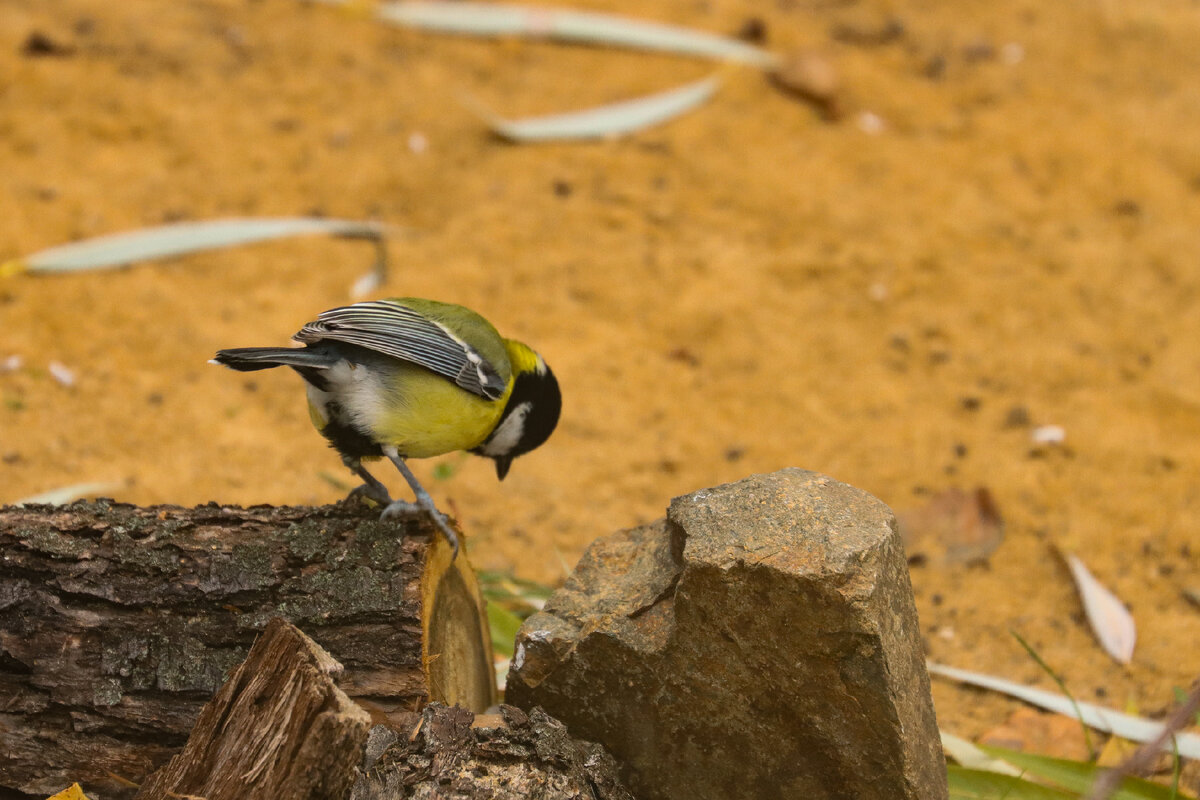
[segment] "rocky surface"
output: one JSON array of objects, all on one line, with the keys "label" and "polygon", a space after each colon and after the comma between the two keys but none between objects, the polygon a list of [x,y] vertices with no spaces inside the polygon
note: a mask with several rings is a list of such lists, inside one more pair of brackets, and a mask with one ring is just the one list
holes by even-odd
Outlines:
[{"label": "rocky surface", "polygon": [[623,764],[632,791],[644,798],[922,798],[946,798],[945,774],[904,553],[891,511],[871,495],[815,473],[788,469],[676,498],[663,521],[601,539],[589,549],[565,587],[521,629],[507,691],[509,701],[523,707],[541,706],[566,723],[574,734],[604,743]]}]

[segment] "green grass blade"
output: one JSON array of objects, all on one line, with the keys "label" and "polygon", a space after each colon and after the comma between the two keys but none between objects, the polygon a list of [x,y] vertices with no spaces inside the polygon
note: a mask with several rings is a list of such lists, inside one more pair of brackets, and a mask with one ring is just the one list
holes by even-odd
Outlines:
[{"label": "green grass blade", "polygon": [[523,620],[517,615],[498,604],[490,602],[486,605],[493,650],[506,658],[511,658],[514,650],[516,636]]},{"label": "green grass blade", "polygon": [[1013,776],[949,765],[948,769],[949,795],[952,800],[1077,800],[1077,795],[1037,784]]},{"label": "green grass blade", "polygon": [[1070,702],[1075,713],[1075,718],[1081,720],[1081,729],[1085,747],[1092,759],[1096,757],[1097,751],[1093,745],[1087,725],[1082,722],[1082,715],[1078,703],[1068,689],[1064,681],[1042,658],[1039,653],[1020,636],[1016,631],[1010,630],[1010,633],[1034,660],[1052,679]]},{"label": "green grass blade", "polygon": [[[1081,794],[1086,792],[1105,768],[1084,762],[1057,758],[979,744],[980,749],[992,756],[1000,758],[1021,769],[1026,774],[1045,780],[1065,789]],[[1171,788],[1137,778],[1130,777],[1124,779],[1115,793],[1111,796],[1111,800],[1170,800],[1172,793]],[[1179,800],[1195,800],[1178,793]]]},{"label": "green grass blade", "polygon": [[[929,662],[927,667],[931,675],[941,676],[971,685],[1003,693],[1036,706],[1083,721],[1091,727],[1137,742],[1152,741],[1160,735],[1164,727],[1162,723],[1084,702],[1074,704],[1064,696],[992,676]],[[1173,736],[1181,756],[1200,760],[1200,734],[1181,732]]]}]

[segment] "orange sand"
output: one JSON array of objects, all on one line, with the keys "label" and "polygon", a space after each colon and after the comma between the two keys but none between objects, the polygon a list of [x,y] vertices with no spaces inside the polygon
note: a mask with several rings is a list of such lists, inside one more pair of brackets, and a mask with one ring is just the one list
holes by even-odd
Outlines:
[{"label": "orange sand", "polygon": [[[732,71],[715,100],[687,117],[622,142],[514,147],[488,137],[464,97],[511,115],[560,111],[669,88],[708,74],[708,63],[588,48],[447,38],[388,28],[361,15],[285,0],[64,0],[0,5],[0,260],[78,238],[181,219],[314,213],[381,220],[405,229],[392,243],[393,271],[385,291],[462,302],[544,353],[563,383],[567,408],[557,435],[498,484],[489,461],[453,456],[454,477],[435,481],[432,461],[415,465],[440,503],[461,517],[475,564],[554,581],[595,536],[661,516],[670,496],[784,466],[805,466],[861,487],[902,509],[949,485],[990,487],[1007,521],[1007,539],[986,568],[913,568],[931,658],[1052,687],[1007,631],[1020,631],[1085,699],[1157,711],[1200,670],[1200,612],[1180,592],[1200,585],[1200,93],[1200,20],[1191,1],[937,2],[589,2],[585,5],[733,33],[752,15],[764,22],[774,50],[817,49],[840,74],[847,115],[835,124],[749,70]],[[373,257],[368,245],[314,238],[87,275],[0,281],[0,356],[21,355],[25,367],[0,376],[0,500],[83,481],[118,481],[117,498],[140,503],[326,503],[343,494],[321,476],[350,477],[309,425],[298,378],[284,371],[239,375],[204,363],[218,347],[279,344],[319,310],[339,304]],[[1053,545],[1078,553],[1133,609],[1140,635],[1133,666],[1121,669],[1097,648]],[[935,682],[941,724],[967,736],[997,725],[1015,704]],[[877,30],[895,15],[905,33],[890,44],[853,44],[832,36],[838,25]],[[1067,445],[1031,455],[1031,425],[1062,424]],[[21,44],[36,30],[72,51],[60,56],[24,57]],[[75,370],[77,385],[64,389],[46,370],[52,360]],[[864,110],[883,120],[878,134],[860,129]],[[1027,409],[1029,425],[1004,425],[1015,407]],[[378,470],[397,494],[404,486],[392,470]]]}]

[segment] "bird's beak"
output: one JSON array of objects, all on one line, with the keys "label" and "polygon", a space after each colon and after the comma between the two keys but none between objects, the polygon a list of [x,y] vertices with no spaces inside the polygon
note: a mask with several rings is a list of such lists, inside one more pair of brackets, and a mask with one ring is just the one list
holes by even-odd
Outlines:
[{"label": "bird's beak", "polygon": [[501,456],[494,458],[496,469],[498,479],[502,481],[508,473],[513,459],[512,456]]}]

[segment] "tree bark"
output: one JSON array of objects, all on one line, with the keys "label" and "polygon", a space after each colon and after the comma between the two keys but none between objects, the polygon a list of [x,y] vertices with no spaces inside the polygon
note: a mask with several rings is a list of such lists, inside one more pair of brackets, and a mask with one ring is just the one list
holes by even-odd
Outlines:
[{"label": "tree bark", "polygon": [[422,515],[383,524],[375,511],[350,503],[320,508],[148,507],[101,502],[55,507],[0,508],[0,788],[47,796],[77,780],[106,797],[131,797],[132,788],[182,746],[201,709],[272,617],[281,616],[299,626],[345,667],[338,685],[379,721],[411,714],[433,699],[482,711],[495,699],[490,648],[482,601],[465,556],[451,564],[449,548]]},{"label": "tree bark", "polygon": [[512,706],[502,706],[500,715],[475,715],[464,709],[430,704],[411,730],[402,730],[399,734],[381,727],[374,728],[364,754],[364,765],[349,800],[403,800],[410,797],[443,800],[634,800],[618,776],[618,767],[612,756],[599,745],[573,738],[562,724],[538,709],[528,714]]}]

